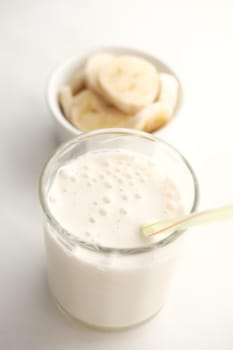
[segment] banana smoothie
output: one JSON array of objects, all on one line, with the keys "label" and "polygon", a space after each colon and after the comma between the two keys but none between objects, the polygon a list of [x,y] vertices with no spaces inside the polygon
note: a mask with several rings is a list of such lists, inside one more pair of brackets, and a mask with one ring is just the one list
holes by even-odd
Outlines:
[{"label": "banana smoothie", "polygon": [[79,238],[102,246],[120,248],[127,248],[138,247],[150,243],[139,231],[142,225],[183,213],[180,201],[179,194],[169,177],[162,173],[156,164],[148,158],[122,150],[117,151],[91,152],[77,159],[62,167],[57,173],[49,192],[49,202],[50,210],[64,228]]},{"label": "banana smoothie", "polygon": [[[118,131],[100,130],[80,137],[81,141],[75,140],[62,147],[50,161],[44,171],[41,182],[43,190],[42,206],[46,215],[45,226],[45,236],[49,283],[51,292],[59,306],[72,317],[89,325],[103,329],[121,329],[141,323],[159,312],[165,302],[175,267],[182,239],[180,238],[165,242],[168,237],[163,237],[164,242],[159,242],[157,237],[144,237],[140,230],[143,225],[182,214],[187,211],[183,194],[171,175],[161,163],[167,156],[160,157],[158,152],[156,158],[141,152],[144,146],[147,152],[150,145],[147,134],[136,132],[135,139],[138,145],[145,141],[137,150],[128,134],[133,131],[119,129],[119,136],[111,137]],[[105,147],[90,143],[91,137],[99,139],[100,133]],[[119,142],[120,147],[109,147],[110,143]],[[80,146],[84,139],[86,143],[85,149]],[[160,146],[161,141],[156,141],[156,148]],[[185,186],[184,177],[180,183]],[[131,148],[126,147],[126,140]],[[171,164],[174,170],[174,160]],[[188,187],[184,188],[186,195]],[[145,136],[145,140],[139,139]]]}]

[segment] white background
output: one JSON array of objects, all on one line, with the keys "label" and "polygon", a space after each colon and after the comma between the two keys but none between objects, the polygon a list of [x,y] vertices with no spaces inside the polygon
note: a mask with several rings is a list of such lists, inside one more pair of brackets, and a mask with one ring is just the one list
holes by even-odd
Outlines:
[{"label": "white background", "polygon": [[157,318],[143,326],[127,332],[110,334],[96,332],[75,324],[62,316],[53,304],[48,293],[40,209],[38,201],[37,186],[39,173],[44,162],[56,147],[51,120],[44,98],[47,78],[53,68],[69,56],[100,45],[124,45],[146,50],[166,61],[175,69],[182,80],[185,94],[184,106],[176,121],[159,134],[179,149],[192,164],[199,178],[201,193],[200,209],[233,202],[233,136],[233,0],[188,1],[118,0],[34,1],[0,0],[0,159],[1,163],[0,182],[0,217],[1,223],[0,246],[0,350],[70,350],[143,349],[172,350],[202,349],[211,350],[233,350],[233,223],[229,222],[202,227],[188,232],[185,250],[174,281],[174,287],[166,306]]}]

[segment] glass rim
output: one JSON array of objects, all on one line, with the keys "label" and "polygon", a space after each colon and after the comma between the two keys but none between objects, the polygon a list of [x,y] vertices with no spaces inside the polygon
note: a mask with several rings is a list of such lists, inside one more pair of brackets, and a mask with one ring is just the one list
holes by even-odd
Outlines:
[{"label": "glass rim", "polygon": [[60,145],[57,149],[48,159],[43,166],[39,179],[39,197],[42,210],[51,225],[60,236],[66,245],[69,244],[72,250],[75,246],[81,246],[86,249],[99,253],[137,254],[150,251],[160,247],[163,247],[174,241],[186,231],[175,231],[159,241],[138,247],[126,248],[119,248],[104,246],[100,244],[95,244],[81,239],[76,236],[64,228],[58,221],[51,212],[47,203],[47,197],[45,192],[43,189],[44,178],[47,170],[52,162],[56,159],[65,148],[77,143],[77,141],[83,141],[98,135],[111,134],[115,134],[119,136],[134,136],[142,138],[152,142],[158,142],[172,150],[179,158],[187,168],[192,178],[194,189],[194,198],[192,206],[189,213],[193,213],[196,209],[199,201],[199,187],[196,175],[190,164],[182,154],[174,147],[169,143],[152,134],[149,134],[145,132],[133,129],[119,128],[107,128],[103,129],[99,129],[82,133],[76,137]]}]

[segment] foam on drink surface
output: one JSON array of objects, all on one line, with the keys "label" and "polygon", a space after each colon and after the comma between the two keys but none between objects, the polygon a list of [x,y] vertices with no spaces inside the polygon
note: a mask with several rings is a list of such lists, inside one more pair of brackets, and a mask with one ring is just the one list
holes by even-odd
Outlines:
[{"label": "foam on drink surface", "polygon": [[67,230],[81,239],[108,247],[123,248],[137,247],[147,244],[151,239],[143,237],[140,231],[140,226],[183,213],[182,207],[177,189],[168,175],[164,173],[155,162],[145,156],[123,150],[111,151],[103,151],[89,152],[68,163],[59,170],[56,175],[49,191],[49,205],[51,211],[59,223]]}]

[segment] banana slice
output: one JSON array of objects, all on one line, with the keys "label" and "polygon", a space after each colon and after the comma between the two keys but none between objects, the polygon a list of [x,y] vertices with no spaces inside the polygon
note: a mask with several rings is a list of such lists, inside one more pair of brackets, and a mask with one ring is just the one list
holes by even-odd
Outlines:
[{"label": "banana slice", "polygon": [[131,56],[118,56],[106,63],[99,72],[98,79],[102,91],[111,103],[124,112],[131,114],[136,112],[154,101],[158,93],[160,83],[157,71],[154,65],[142,58]]},{"label": "banana slice", "polygon": [[73,125],[77,127],[83,131],[87,131],[96,129],[101,128],[124,127],[133,117],[119,111],[113,107],[106,104],[99,96],[89,89],[85,89],[80,93],[73,98],[73,100],[70,112],[70,119]]},{"label": "banana slice", "polygon": [[59,102],[64,114],[66,117],[66,118],[70,120],[70,111],[72,104],[72,99],[73,101],[71,87],[67,85],[62,88],[59,95]]},{"label": "banana slice", "polygon": [[161,83],[159,95],[157,101],[147,106],[136,114],[135,118],[134,127],[140,130],[143,130],[150,133],[155,131],[160,128],[168,122],[171,118],[176,106],[178,97],[178,90],[179,86],[177,81],[172,75],[165,73],[160,73],[160,83]]},{"label": "banana slice", "polygon": [[84,70],[80,70],[76,72],[70,81],[69,84],[71,88],[73,96],[74,95],[75,95],[81,91],[85,86],[85,79]]},{"label": "banana slice", "polygon": [[134,118],[134,120],[130,121],[129,127],[131,127],[151,133],[155,131],[161,127],[165,124],[170,120],[171,114],[170,107],[162,102],[156,102],[147,106],[136,114]]},{"label": "banana slice", "polygon": [[96,92],[101,94],[99,90],[98,82],[97,77],[100,70],[104,65],[108,64],[108,62],[112,60],[113,56],[113,55],[105,53],[100,53],[102,54],[96,54],[92,56],[88,59],[86,64],[84,73],[86,84],[89,89],[91,89]]},{"label": "banana slice", "polygon": [[176,81],[175,77],[169,74],[165,73],[161,73],[160,76],[160,84],[161,82],[160,92],[158,98],[158,102],[162,102],[167,105],[170,109],[170,113],[173,114],[174,111],[177,104],[178,96],[179,85],[177,79]]}]

